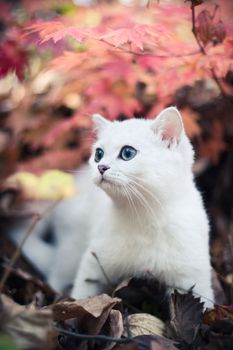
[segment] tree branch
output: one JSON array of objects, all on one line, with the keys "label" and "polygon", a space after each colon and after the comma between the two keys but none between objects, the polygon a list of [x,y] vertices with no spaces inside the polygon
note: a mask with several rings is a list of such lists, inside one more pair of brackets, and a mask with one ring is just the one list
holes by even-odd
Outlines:
[{"label": "tree branch", "polygon": [[101,263],[96,253],[95,252],[91,252],[91,253],[96,260],[102,272],[104,277],[105,277],[106,281],[109,286],[109,287],[114,288],[115,288],[114,284],[113,284],[108,276],[105,271],[104,268]]},{"label": "tree branch", "polygon": [[201,42],[198,37],[196,29],[196,24],[195,7],[194,0],[191,0],[191,5],[192,21],[192,33],[193,33],[197,43],[199,47],[202,54],[206,55],[205,49],[204,48],[201,43]]}]

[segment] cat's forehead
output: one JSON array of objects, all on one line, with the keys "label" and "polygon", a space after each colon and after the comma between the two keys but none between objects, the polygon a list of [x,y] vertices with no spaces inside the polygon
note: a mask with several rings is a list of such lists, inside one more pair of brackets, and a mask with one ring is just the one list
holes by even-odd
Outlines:
[{"label": "cat's forehead", "polygon": [[149,121],[142,119],[132,119],[121,122],[117,121],[110,124],[100,133],[99,138],[97,142],[106,147],[116,147],[121,146],[126,144],[131,145],[135,145],[147,142],[150,137],[151,133],[149,126]]}]

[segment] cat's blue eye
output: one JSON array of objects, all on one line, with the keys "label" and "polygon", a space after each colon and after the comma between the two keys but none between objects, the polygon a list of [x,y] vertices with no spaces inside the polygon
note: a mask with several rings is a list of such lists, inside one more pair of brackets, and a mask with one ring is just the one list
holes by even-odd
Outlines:
[{"label": "cat's blue eye", "polygon": [[125,161],[128,161],[132,159],[136,156],[137,152],[138,151],[131,146],[124,146],[121,150],[119,156],[119,157]]},{"label": "cat's blue eye", "polygon": [[96,163],[100,162],[100,161],[103,157],[104,156],[104,152],[101,148],[97,148],[95,152],[95,159],[94,157],[95,162],[98,162]]}]

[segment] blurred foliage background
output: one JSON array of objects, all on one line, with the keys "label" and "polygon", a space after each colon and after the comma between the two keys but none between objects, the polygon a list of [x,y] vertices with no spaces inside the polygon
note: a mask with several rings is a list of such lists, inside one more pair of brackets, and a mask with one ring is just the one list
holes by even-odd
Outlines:
[{"label": "blurred foliage background", "polygon": [[[196,149],[196,159],[194,170],[198,186],[202,192],[211,223],[211,243],[212,261],[228,298],[232,300],[233,280],[233,214],[232,210],[233,136],[233,1],[150,1],[143,3],[135,1],[124,5],[117,1],[99,1],[82,5],[77,2],[48,0],[33,1],[27,0],[0,1],[0,176],[1,180],[0,209],[2,219],[12,220],[14,216],[12,207],[32,198],[55,199],[54,193],[45,198],[51,184],[58,181],[57,190],[61,196],[59,185],[63,188],[62,196],[72,193],[70,180],[64,180],[64,176],[70,173],[88,159],[93,138],[91,130],[91,113],[101,113],[110,120],[145,117],[152,118],[166,106],[175,105],[181,110],[186,131]],[[51,169],[62,169],[66,174],[54,172],[41,188],[36,182],[40,175]],[[35,184],[25,191],[28,181]],[[22,171],[28,174],[14,175]]]}]

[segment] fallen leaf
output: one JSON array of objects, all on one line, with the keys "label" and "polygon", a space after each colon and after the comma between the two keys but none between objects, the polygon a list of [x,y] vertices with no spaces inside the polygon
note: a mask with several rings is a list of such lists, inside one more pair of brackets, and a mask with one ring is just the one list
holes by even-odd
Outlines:
[{"label": "fallen leaf", "polygon": [[[124,328],[123,325],[123,320],[122,313],[118,310],[111,310],[109,316],[109,323],[108,327],[110,328],[109,335],[110,336],[115,338],[119,338],[122,336]],[[116,344],[112,342],[104,348],[106,349],[104,350],[111,350],[115,345]]]},{"label": "fallen leaf", "polygon": [[233,322],[233,305],[226,306],[222,305],[216,305],[214,309],[209,311],[206,311],[203,316],[203,322],[206,324],[211,325],[216,321],[218,321],[226,319],[231,319]]},{"label": "fallen leaf", "polygon": [[[137,313],[128,316],[128,324],[130,331],[130,332],[133,337],[141,335],[157,335],[162,336],[164,332],[165,326],[164,322],[162,321],[158,318],[149,314],[141,313]],[[127,337],[127,330],[126,328],[123,335]]]},{"label": "fallen leaf", "polygon": [[50,347],[48,340],[52,332],[52,311],[49,309],[35,309],[33,305],[31,307],[20,305],[16,303],[8,297],[2,293],[0,300],[0,329],[2,333],[10,337],[22,350],[38,348],[45,346],[48,350]]},{"label": "fallen leaf", "polygon": [[167,334],[171,335],[172,339],[176,340],[182,344],[189,345],[195,342],[200,325],[202,319],[203,305],[199,298],[194,297],[191,291],[185,294],[180,294],[176,289],[171,296],[170,305],[170,320],[167,329]]},{"label": "fallen leaf", "polygon": [[53,316],[54,320],[59,321],[63,321],[76,318],[78,325],[82,325],[82,328],[85,333],[96,335],[94,334],[98,334],[101,329],[109,316],[111,309],[122,301],[118,298],[112,298],[105,294],[103,294],[96,297],[78,300],[72,300],[61,301],[57,303],[50,306],[53,312]]}]

